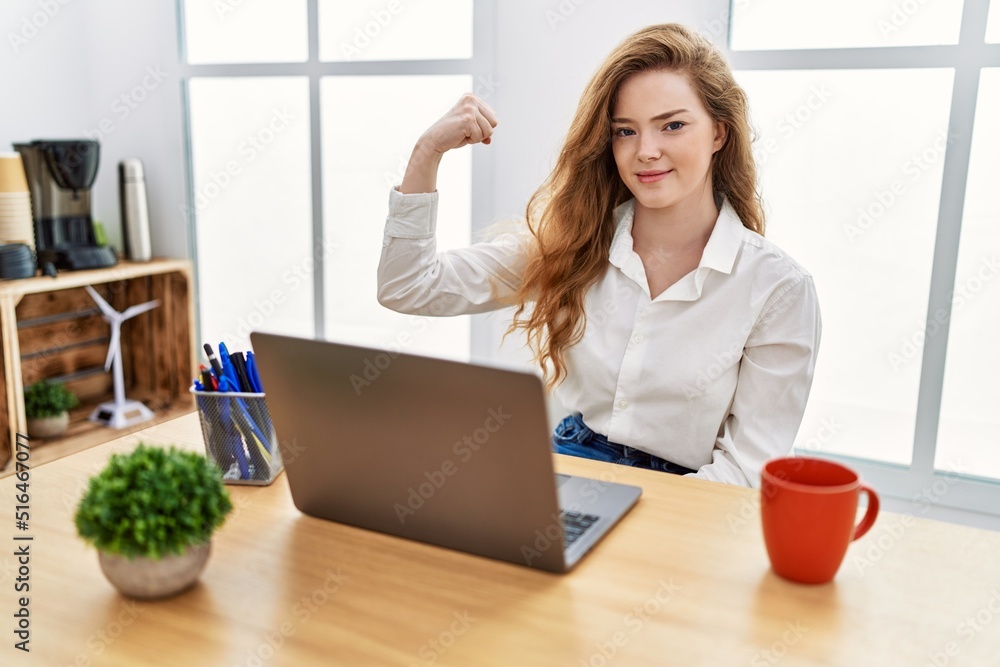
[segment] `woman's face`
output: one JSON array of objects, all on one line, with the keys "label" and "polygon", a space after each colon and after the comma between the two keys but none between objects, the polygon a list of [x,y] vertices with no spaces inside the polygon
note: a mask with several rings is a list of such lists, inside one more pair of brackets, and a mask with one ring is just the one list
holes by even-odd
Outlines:
[{"label": "woman's face", "polygon": [[722,147],[726,136],[724,123],[714,121],[702,104],[700,97],[685,74],[673,71],[644,71],[631,76],[620,85],[612,117],[612,146],[614,158],[621,178],[637,200],[637,206],[652,209],[669,210],[681,205],[680,210],[699,206],[702,197],[712,197],[711,170],[711,156]]}]

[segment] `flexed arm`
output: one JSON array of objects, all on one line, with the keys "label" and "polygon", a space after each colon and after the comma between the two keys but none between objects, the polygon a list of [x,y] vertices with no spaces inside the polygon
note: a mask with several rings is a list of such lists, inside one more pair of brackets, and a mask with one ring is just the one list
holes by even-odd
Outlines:
[{"label": "flexed arm", "polygon": [[378,274],[378,300],[383,306],[403,313],[425,315],[455,315],[485,312],[503,307],[519,286],[530,237],[527,233],[506,233],[489,242],[445,252],[437,252],[435,236],[438,198],[436,187],[437,171],[442,155],[449,150],[476,143],[489,144],[497,119],[492,109],[472,94],[466,94],[440,119],[421,135],[414,148],[401,185],[390,192],[389,207]]},{"label": "flexed arm", "polygon": [[424,132],[418,140],[411,154],[399,191],[404,194],[435,192],[438,167],[445,152],[471,144],[481,143],[490,145],[493,132],[498,123],[496,115],[492,108],[473,94],[467,93],[443,116]]}]

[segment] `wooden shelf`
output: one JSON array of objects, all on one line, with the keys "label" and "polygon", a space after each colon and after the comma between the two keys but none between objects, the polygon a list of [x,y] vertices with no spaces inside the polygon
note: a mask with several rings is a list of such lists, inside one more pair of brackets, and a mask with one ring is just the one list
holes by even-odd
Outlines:
[{"label": "wooden shelf", "polygon": [[81,406],[71,414],[71,425],[67,435],[41,443],[41,451],[51,451],[53,459],[121,436],[129,430],[118,431],[87,421],[93,406],[113,399],[112,378],[103,368],[111,331],[84,286],[91,285],[117,310],[155,299],[160,300],[160,306],[125,323],[122,329],[122,356],[126,396],[145,402],[161,421],[163,415],[177,416],[194,410],[188,390],[196,365],[191,329],[193,310],[191,267],[190,261],[164,259],[141,263],[123,262],[111,268],[61,273],[57,278],[37,277],[0,283],[0,335],[3,341],[2,376],[0,380],[0,435],[5,441],[0,449],[0,469],[7,465],[17,433],[26,433],[23,387],[46,378],[64,382],[81,399]]},{"label": "wooden shelf", "polygon": [[[134,426],[119,430],[112,429],[88,421],[89,414],[96,403],[78,408],[70,413],[71,424],[65,435],[58,438],[48,439],[31,438],[31,464],[32,468],[110,441],[132,433],[140,431],[148,427],[168,421],[195,411],[194,405],[172,404],[164,408],[154,410],[154,419]],[[0,471],[0,478],[14,474],[16,466],[8,465]]]}]

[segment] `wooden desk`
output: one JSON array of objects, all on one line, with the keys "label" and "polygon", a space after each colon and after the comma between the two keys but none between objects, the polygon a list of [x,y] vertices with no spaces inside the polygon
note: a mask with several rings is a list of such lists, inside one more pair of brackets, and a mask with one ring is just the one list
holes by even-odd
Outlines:
[{"label": "wooden desk", "polygon": [[815,587],[791,584],[770,573],[760,533],[754,491],[558,456],[558,467],[565,472],[610,476],[645,487],[644,497],[618,528],[568,576],[553,575],[302,516],[292,505],[283,474],[270,488],[229,487],[238,509],[216,536],[212,556],[198,586],[174,600],[138,604],[118,596],[100,573],[96,553],[76,537],[71,518],[88,476],[98,470],[111,452],[131,449],[138,440],[201,446],[196,414],[190,415],[33,469],[31,481],[31,655],[12,649],[13,578],[18,575],[13,553],[15,478],[0,479],[6,546],[0,549],[0,615],[5,619],[0,664],[60,666],[331,665],[594,666],[612,665],[757,666],[761,665],[869,667],[997,665],[1000,654],[1000,534],[884,513],[868,537],[853,545],[835,583]]}]

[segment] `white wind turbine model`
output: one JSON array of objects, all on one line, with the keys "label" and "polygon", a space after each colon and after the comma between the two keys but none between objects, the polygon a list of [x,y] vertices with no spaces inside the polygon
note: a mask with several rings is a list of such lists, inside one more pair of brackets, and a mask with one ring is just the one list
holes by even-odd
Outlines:
[{"label": "white wind turbine model", "polygon": [[157,307],[160,302],[156,300],[133,306],[119,313],[88,284],[86,289],[102,311],[103,317],[111,326],[111,337],[105,367],[106,372],[113,365],[114,402],[101,403],[91,414],[89,420],[119,429],[150,420],[154,415],[142,402],[125,399],[121,351],[120,325],[126,320]]}]

